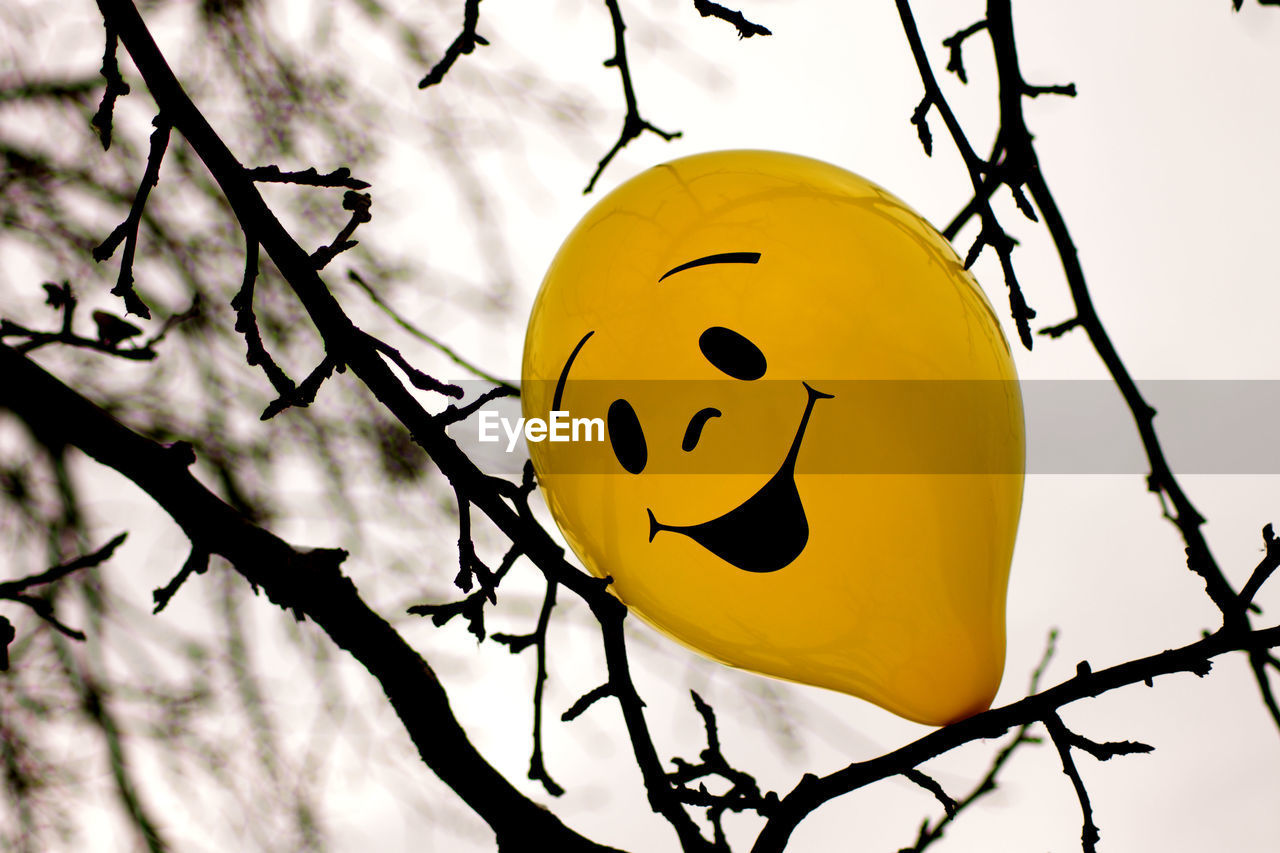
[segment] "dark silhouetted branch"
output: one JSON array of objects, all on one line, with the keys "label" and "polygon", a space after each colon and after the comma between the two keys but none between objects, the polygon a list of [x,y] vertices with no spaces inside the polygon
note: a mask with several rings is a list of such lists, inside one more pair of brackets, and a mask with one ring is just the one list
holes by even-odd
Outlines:
[{"label": "dark silhouetted branch", "polygon": [[1100,836],[1100,831],[1094,821],[1092,809],[1088,793],[1071,754],[1073,732],[1068,731],[1057,714],[1052,713],[1046,716],[1044,723],[1061,759],[1064,773],[1070,779],[1080,804],[1083,818],[1083,825],[1081,837],[1084,853],[1096,853],[1096,846]]},{"label": "dark silhouetted branch", "polygon": [[492,582],[489,587],[479,589],[460,601],[443,604],[422,604],[409,607],[407,612],[415,615],[430,616],[434,625],[442,626],[459,614],[468,621],[468,630],[480,641],[485,639],[484,607],[488,603],[496,603],[495,591],[520,555],[519,547],[513,546],[506,553],[492,576]]},{"label": "dark silhouetted branch", "polygon": [[902,775],[906,778],[933,795],[943,807],[946,816],[954,818],[958,808],[958,802],[950,797],[936,780],[915,768],[909,768],[904,770]]},{"label": "dark silhouetted branch", "polygon": [[[35,587],[47,585],[58,581],[75,571],[100,565],[110,558],[114,552],[127,538],[127,533],[121,533],[97,550],[32,576],[12,581],[0,582],[0,598],[22,604],[63,634],[73,639],[84,641],[85,634],[66,625],[57,618],[50,600],[27,595],[27,591]],[[0,655],[0,671],[8,667],[7,644],[12,641],[12,626],[5,619],[0,628],[0,645],[5,648]]]},{"label": "dark silhouetted branch", "polygon": [[276,165],[269,165],[248,170],[249,177],[256,182],[290,183],[318,187],[345,187],[352,190],[368,189],[370,183],[353,178],[348,167],[340,167],[326,174],[321,174],[313,167],[300,171],[284,172]]},{"label": "dark silhouetted branch", "polygon": [[150,191],[158,184],[160,167],[169,142],[171,123],[163,112],[154,118],[152,123],[155,128],[151,136],[147,164],[128,216],[92,253],[95,260],[100,262],[110,257],[123,240],[125,244],[118,280],[111,293],[122,298],[127,312],[145,318],[150,318],[150,310],[133,289],[133,265],[136,252],[139,226]]},{"label": "dark silhouetted branch", "polygon": [[[708,745],[699,755],[701,762],[696,764],[677,758],[671,759],[676,771],[669,774],[682,801],[693,806],[706,808],[708,821],[712,824],[714,849],[728,852],[729,846],[723,827],[723,817],[726,810],[737,812],[754,811],[765,816],[773,812],[779,804],[778,796],[772,792],[762,794],[755,778],[750,774],[733,768],[723,755],[714,710],[694,691],[690,691],[695,708],[703,719]],[[730,788],[722,794],[712,794],[701,780],[717,776],[730,783]],[[697,788],[689,788],[690,782],[700,781]]]},{"label": "dark silhouetted branch", "polygon": [[1041,328],[1037,333],[1052,338],[1058,338],[1070,331],[1081,326],[1081,322],[1078,317],[1074,317],[1059,324]]},{"label": "dark silhouetted branch", "polygon": [[1024,93],[1029,97],[1034,98],[1044,94],[1051,94],[1072,97],[1076,97],[1077,93],[1075,83],[1070,84],[1046,86],[1042,86],[1024,85]]},{"label": "dark silhouetted branch", "polygon": [[1191,644],[1095,671],[1082,665],[1074,678],[1006,706],[987,711],[935,731],[907,745],[870,760],[856,763],[821,778],[809,773],[783,799],[752,847],[753,853],[781,852],[798,822],[825,802],[889,777],[969,742],[998,737],[1013,728],[1039,722],[1065,705],[1137,683],[1151,684],[1159,676],[1189,672],[1201,677],[1208,675],[1214,658],[1237,650],[1261,654],[1280,645],[1280,625],[1264,629],[1243,630],[1225,627]]},{"label": "dark silhouetted branch", "polygon": [[128,533],[121,533],[93,552],[76,558],[40,573],[16,580],[0,582],[0,598],[12,600],[33,587],[53,583],[74,572],[84,568],[96,567],[108,560],[127,537]]},{"label": "dark silhouetted branch", "polygon": [[236,315],[235,331],[240,332],[246,339],[246,361],[251,366],[261,366],[273,387],[282,398],[292,395],[296,390],[295,382],[273,360],[264,345],[253,306],[255,285],[259,270],[259,242],[246,230],[245,268],[241,287],[230,304]]},{"label": "dark silhouetted branch", "polygon": [[466,405],[459,407],[451,404],[442,412],[436,416],[438,422],[445,425],[456,423],[466,419],[494,400],[499,398],[518,395],[512,387],[507,385],[500,385],[488,390]]},{"label": "dark silhouetted branch", "polygon": [[955,74],[963,84],[968,82],[967,74],[963,62],[963,44],[965,40],[986,28],[987,22],[983,19],[943,40],[942,44],[949,49],[949,59],[946,70]]},{"label": "dark silhouetted branch", "polygon": [[339,254],[356,246],[358,241],[350,239],[359,225],[371,220],[371,198],[369,194],[349,190],[344,193],[343,208],[352,212],[348,222],[331,243],[314,251],[311,257],[316,269],[323,269]]},{"label": "dark silhouetted branch", "polygon": [[694,0],[694,6],[701,16],[706,17],[711,16],[725,21],[737,28],[739,39],[748,38],[758,35],[765,36],[772,35],[771,30],[747,20],[742,12],[729,9],[711,0]]},{"label": "dark silhouetted branch", "polygon": [[105,45],[101,73],[106,82],[99,108],[90,121],[91,126],[97,130],[100,142],[104,150],[109,150],[112,138],[113,117],[114,107],[117,97],[129,94],[130,88],[121,75],[118,65],[116,55],[118,40],[110,21],[104,19],[105,33]]},{"label": "dark silhouetted branch", "polygon": [[463,29],[450,45],[441,59],[418,83],[418,88],[423,89],[441,82],[460,56],[472,53],[476,46],[484,46],[490,44],[485,38],[477,34],[476,29],[478,22],[478,7],[480,0],[465,0]]},{"label": "dark silhouetted branch", "polygon": [[[521,794],[475,750],[450,709],[447,695],[428,663],[402,639],[394,627],[364,604],[353,582],[340,571],[347,553],[333,549],[299,550],[249,519],[198,482],[173,451],[130,430],[11,348],[0,345],[0,371],[8,380],[0,385],[0,407],[10,409],[47,440],[75,446],[105,466],[115,469],[148,493],[178,524],[193,544],[226,558],[236,570],[278,605],[313,620],[339,647],[354,655],[379,682],[427,765],[495,830],[500,850],[539,852],[548,849],[602,853],[608,849],[575,834],[550,813]],[[129,20],[121,24],[122,40],[129,45]],[[109,13],[117,7],[103,0]]]},{"label": "dark silhouetted branch", "polygon": [[577,699],[561,716],[561,720],[567,722],[574,720],[582,714],[598,701],[611,696],[615,695],[611,684],[606,683],[594,688]]},{"label": "dark silhouetted branch", "polygon": [[996,251],[1009,292],[1010,307],[1021,342],[1028,349],[1033,348],[1029,323],[1035,314],[1026,301],[1012,265],[1012,250],[1015,243],[999,223],[989,203],[989,193],[984,190],[985,177],[993,168],[993,164],[981,160],[975,153],[944,96],[933,72],[908,0],[895,0],[899,15],[926,92],[926,98],[939,112],[965,164],[974,190],[977,210],[982,222],[981,231],[965,258],[965,268],[971,267],[984,247],[990,246]]},{"label": "dark silhouetted branch", "polygon": [[1263,528],[1262,533],[1265,549],[1265,556],[1255,569],[1239,594],[1239,602],[1241,606],[1248,607],[1252,605],[1253,600],[1257,593],[1280,564],[1280,539],[1275,536],[1272,524],[1268,523]]},{"label": "dark silhouetted branch", "polygon": [[583,192],[589,195],[604,170],[621,149],[647,130],[668,141],[681,136],[681,131],[670,132],[659,129],[640,116],[626,52],[625,31],[626,27],[621,14],[618,0],[604,0],[610,13],[615,39],[615,55],[604,62],[605,67],[614,67],[618,69],[623,87],[626,111],[621,132],[617,141],[601,160]]},{"label": "dark silhouetted branch", "polygon": [[493,639],[506,645],[513,654],[519,653],[532,646],[536,652],[536,671],[533,698],[533,743],[528,776],[532,780],[540,782],[549,794],[558,797],[564,793],[564,788],[554,781],[546,768],[542,740],[543,700],[544,688],[547,677],[547,638],[551,614],[556,602],[556,582],[548,579],[546,591],[535,631],[527,635],[495,634]]},{"label": "dark silhouetted branch", "polygon": [[321,362],[303,381],[294,388],[284,391],[266,407],[260,417],[263,421],[271,419],[281,412],[291,407],[305,408],[313,402],[323,382],[331,376],[335,370],[341,372],[343,368],[341,362],[327,354]]},{"label": "dark silhouetted branch", "polygon": [[170,582],[163,587],[153,591],[153,597],[154,603],[153,614],[157,614],[164,610],[172,598],[181,587],[192,574],[202,574],[207,572],[211,555],[205,548],[193,545],[189,555],[180,570]]},{"label": "dark silhouetted branch", "polygon": [[450,398],[459,399],[465,395],[463,389],[456,384],[444,383],[413,367],[398,350],[373,336],[366,333],[366,337],[376,350],[387,356],[406,376],[414,387],[424,390],[439,393]]},{"label": "dark silhouetted branch", "polygon": [[[99,0],[104,13],[113,18],[125,46],[153,96],[215,178],[243,227],[254,234],[298,297],[331,351],[342,353],[342,359],[388,411],[401,421],[449,480],[463,491],[547,576],[586,600],[601,626],[606,663],[652,807],[671,823],[686,850],[711,849],[679,802],[666,779],[643,714],[643,704],[630,681],[623,627],[626,610],[599,581],[566,562],[563,550],[527,510],[507,504],[511,492],[481,472],[383,362],[380,355],[346,315],[320,277],[310,257],[285,230],[246,175],[245,170],[182,89],[130,0]],[[524,844],[527,827],[518,819],[504,821],[494,801],[477,802],[473,783],[455,789],[498,833],[500,845],[509,838]]]},{"label": "dark silhouetted branch", "polygon": [[200,297],[197,293],[190,308],[178,314],[171,315],[154,335],[139,343],[123,348],[118,345],[141,334],[140,328],[106,311],[96,310],[91,315],[97,330],[96,338],[86,338],[74,332],[74,317],[78,302],[69,283],[65,281],[61,284],[47,283],[42,285],[47,294],[46,303],[62,313],[59,331],[45,331],[33,330],[9,320],[0,320],[0,338],[17,337],[27,339],[14,347],[24,354],[52,344],[77,347],[131,360],[151,360],[157,356],[155,347],[173,327],[197,315],[200,308]]},{"label": "dark silhouetted branch", "polygon": [[923,148],[927,156],[932,156],[932,135],[927,123],[927,114],[932,104],[931,98],[927,93],[912,114],[911,121],[917,128],[918,135]]}]

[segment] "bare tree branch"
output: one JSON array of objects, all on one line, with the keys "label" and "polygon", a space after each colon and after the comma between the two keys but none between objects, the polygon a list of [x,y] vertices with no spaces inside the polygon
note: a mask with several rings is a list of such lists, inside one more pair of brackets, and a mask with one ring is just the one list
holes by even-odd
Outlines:
[{"label": "bare tree branch", "polygon": [[423,89],[441,82],[460,56],[472,53],[477,46],[484,46],[490,44],[485,38],[477,34],[476,29],[478,22],[478,8],[480,0],[464,0],[464,20],[462,30],[450,45],[441,59],[418,83],[418,88]]},{"label": "bare tree branch", "polygon": [[782,799],[780,808],[764,827],[751,850],[755,853],[783,850],[790,835],[801,819],[825,802],[894,775],[969,742],[998,737],[1014,727],[1042,721],[1063,706],[1135,683],[1151,684],[1158,676],[1188,672],[1203,677],[1209,673],[1213,658],[1235,651],[1263,652],[1280,645],[1280,625],[1268,628],[1246,630],[1224,627],[1194,643],[1095,671],[1083,665],[1073,679],[1000,708],[989,710],[933,732],[905,746],[868,761],[855,763],[824,777],[806,775],[796,787]]},{"label": "bare tree branch", "polygon": [[739,39],[749,38],[758,35],[765,36],[772,35],[771,30],[747,20],[741,11],[732,10],[711,0],[694,0],[694,6],[701,16],[706,17],[711,16],[725,21],[733,25],[738,31]]},{"label": "bare tree branch", "polygon": [[682,135],[680,131],[670,132],[661,130],[640,116],[626,52],[625,27],[618,0],[604,0],[610,13],[615,39],[615,55],[604,62],[605,67],[617,67],[621,78],[626,108],[623,124],[618,140],[599,162],[597,168],[583,191],[584,195],[591,193],[604,170],[620,150],[647,130],[669,141]]},{"label": "bare tree branch", "polygon": [[13,411],[41,434],[79,448],[97,461],[122,473],[146,492],[177,522],[194,546],[226,558],[236,570],[281,607],[311,619],[378,679],[425,762],[495,830],[501,850],[519,851],[565,850],[600,852],[608,849],[582,838],[518,791],[474,749],[449,707],[448,696],[428,663],[382,618],[364,603],[351,580],[339,570],[347,553],[331,549],[304,550],[292,546],[246,518],[199,483],[169,449],[130,430],[11,348],[0,345],[0,369],[10,380],[0,386],[0,406]]}]

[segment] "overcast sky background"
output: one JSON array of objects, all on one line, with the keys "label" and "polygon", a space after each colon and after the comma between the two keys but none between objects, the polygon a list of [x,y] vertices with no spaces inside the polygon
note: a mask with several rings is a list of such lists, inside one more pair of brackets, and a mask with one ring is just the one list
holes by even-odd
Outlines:
[{"label": "overcast sky background", "polygon": [[[1280,379],[1275,330],[1280,304],[1275,248],[1280,215],[1280,166],[1273,149],[1280,132],[1280,11],[1255,6],[1232,15],[1229,2],[1032,2],[1015,3],[1014,17],[1025,76],[1034,84],[1076,83],[1078,99],[1043,97],[1026,105],[1045,173],[1073,234],[1101,316],[1132,373],[1140,379]],[[613,47],[603,3],[485,1],[480,29],[494,44],[462,59],[454,72],[484,91],[527,62],[576,87],[590,106],[571,128],[529,125],[519,153],[477,151],[477,170],[490,182],[511,184],[493,213],[510,243],[508,315],[473,312],[455,287],[406,294],[398,308],[497,374],[518,377],[524,322],[546,265],[573,224],[604,193],[643,168],[683,155],[723,148],[772,148],[825,159],[881,184],[941,227],[969,197],[967,177],[936,113],[930,115],[935,154],[926,158],[908,120],[923,91],[892,3],[748,4],[743,11],[775,34],[740,42],[729,24],[699,17],[688,2],[624,3],[634,78],[644,118],[685,135],[671,144],[645,134],[615,159],[592,197],[579,193],[622,122],[617,72],[600,66]],[[1009,653],[998,705],[1020,699],[1051,627],[1062,632],[1046,684],[1065,681],[1086,658],[1095,669],[1193,641],[1218,622],[1200,581],[1185,568],[1181,541],[1138,472],[1029,476],[1009,592]],[[1209,677],[1175,676],[1065,708],[1067,726],[1094,740],[1141,740],[1157,751],[1102,763],[1077,755],[1102,833],[1102,851],[1274,851],[1280,828],[1280,735],[1270,723],[1241,656],[1221,659]],[[461,626],[409,630],[425,653],[466,662],[444,677],[456,711],[481,750],[515,782],[589,837],[640,852],[676,850],[674,834],[648,810],[615,705],[605,701],[572,725],[558,722],[558,713],[603,678],[597,637],[570,613],[553,624],[546,738],[549,770],[569,791],[556,802],[526,780],[531,662],[488,644],[475,654]],[[824,773],[900,746],[929,731],[848,696],[768,681],[794,727],[788,740],[759,712],[761,677],[710,665],[634,623],[635,675],[662,756],[697,757],[703,733],[686,691],[692,682],[717,709],[726,756],[783,794],[807,771]],[[418,135],[432,119],[432,97],[370,44],[352,65],[367,85],[403,88],[392,159],[375,185],[375,218],[361,238],[421,249],[461,281],[481,279],[492,260],[470,236],[460,200],[438,192],[440,178]],[[490,850],[491,838],[424,769],[389,780],[361,775],[357,755],[331,766],[336,850]],[[937,849],[951,851],[1079,850],[1080,810],[1052,746],[1025,748],[1009,766],[999,791],[953,826]],[[932,797],[905,780],[889,780],[823,807],[799,827],[790,851],[894,851],[913,842],[920,821],[940,811]],[[1219,562],[1238,587],[1261,557],[1261,525],[1280,520],[1280,477],[1258,475],[1184,477]],[[920,3],[915,10],[935,67],[977,150],[988,150],[996,116],[993,71],[984,35],[967,47],[968,87],[946,73],[940,40],[982,16],[980,2]],[[1042,228],[1022,219],[1000,193],[1002,220],[1021,241],[1014,260],[1041,327],[1072,316],[1067,288]],[[1106,374],[1082,333],[1014,352],[1023,379],[1101,379]],[[955,797],[979,779],[997,744],[975,744],[924,767]],[[422,786],[466,829],[399,817],[388,784]],[[1014,341],[998,266],[986,255],[975,270]],[[1193,414],[1229,443],[1235,430],[1265,435],[1258,425],[1218,409]],[[460,15],[418,11],[439,45],[451,39]],[[745,850],[760,825],[751,817],[730,817],[731,836]],[[304,33],[314,19],[306,4],[293,4],[282,25]],[[323,544],[323,528],[301,525],[278,532],[296,542]],[[129,547],[182,551],[180,538],[159,535]],[[1275,582],[1258,600],[1280,611]],[[517,588],[537,593],[540,584],[512,576]],[[393,730],[385,748],[410,748]],[[1160,430],[1188,429],[1161,417]],[[477,105],[474,129],[489,121]],[[262,618],[280,617],[264,600]]]}]

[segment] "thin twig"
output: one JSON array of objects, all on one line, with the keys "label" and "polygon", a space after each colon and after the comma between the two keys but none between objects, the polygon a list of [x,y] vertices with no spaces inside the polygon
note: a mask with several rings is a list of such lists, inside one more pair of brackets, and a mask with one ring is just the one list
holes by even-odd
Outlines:
[{"label": "thin twig", "polygon": [[1071,754],[1073,732],[1068,731],[1055,711],[1045,716],[1044,723],[1061,759],[1064,773],[1070,779],[1080,804],[1083,820],[1082,835],[1082,846],[1085,853],[1096,853],[1096,846],[1100,836],[1099,829],[1094,821],[1091,803],[1085,786]]},{"label": "thin twig", "polygon": [[[1034,721],[1019,726],[1013,737],[997,752],[987,772],[979,783],[955,804],[954,810],[945,813],[937,822],[932,824],[927,820],[922,823],[916,840],[912,847],[903,849],[899,853],[921,853],[929,846],[943,837],[946,827],[975,802],[997,788],[999,775],[1003,768],[1023,744],[1037,744],[1041,742],[1039,738],[1030,734]],[[1044,652],[1029,679],[1028,696],[1038,692],[1043,675],[1056,650],[1058,633],[1055,629],[1050,631]]]},{"label": "thin twig", "polygon": [[984,20],[980,20],[943,40],[942,44],[949,49],[949,60],[945,70],[955,73],[962,83],[968,83],[967,73],[963,63],[963,44],[968,38],[985,29],[987,22]]},{"label": "thin twig", "polygon": [[105,33],[105,43],[101,74],[106,82],[99,108],[89,122],[98,132],[100,142],[104,150],[109,150],[112,139],[113,113],[117,98],[129,93],[131,87],[122,79],[116,56],[117,36],[109,19],[104,19]]},{"label": "thin twig", "polygon": [[[340,570],[347,553],[337,549],[299,549],[244,516],[200,483],[167,447],[134,432],[10,347],[0,345],[0,407],[12,410],[39,435],[75,447],[138,484],[181,526],[187,538],[226,558],[235,569],[277,604],[306,616],[322,628],[338,647],[350,652],[379,682],[426,764],[494,829],[500,849],[514,853],[540,853],[548,848],[567,853],[608,853],[611,849],[584,839],[518,790],[476,751],[450,708],[448,696],[432,667],[394,628],[363,601],[354,583]],[[137,42],[145,31],[132,4],[124,0],[102,0],[109,13],[120,16],[122,43],[141,54],[138,64],[154,74],[158,53],[152,41]]]},{"label": "thin twig", "polygon": [[[67,637],[82,641],[87,638],[83,632],[69,627],[57,618],[52,602],[48,599],[25,594],[29,589],[53,583],[78,570],[100,565],[110,558],[114,552],[127,538],[127,533],[121,533],[95,551],[26,578],[0,583],[0,599],[13,601],[29,608],[38,616]],[[7,669],[7,649],[3,655],[4,666],[0,669]],[[13,631],[6,619],[1,628],[8,626],[7,635]],[[6,646],[13,637],[8,637],[2,644]]]},{"label": "thin twig", "polygon": [[118,280],[111,293],[122,298],[127,312],[149,320],[151,311],[133,289],[133,265],[136,252],[139,227],[144,209],[151,190],[158,184],[160,167],[169,142],[171,126],[169,119],[162,112],[153,119],[154,130],[151,136],[147,164],[128,216],[91,254],[98,263],[112,256],[122,240],[125,244]]},{"label": "thin twig", "polygon": [[367,182],[353,178],[348,167],[340,167],[326,174],[320,174],[314,166],[304,170],[285,172],[275,165],[268,165],[248,170],[248,177],[257,182],[291,183],[295,184],[320,187],[345,187],[352,190],[366,189],[371,185]]},{"label": "thin twig", "polygon": [[976,155],[943,93],[933,72],[908,0],[895,0],[901,21],[926,92],[926,98],[939,112],[957,148],[960,152],[973,187],[982,224],[979,234],[965,259],[966,269],[973,264],[984,247],[991,246],[997,253],[1008,289],[1012,315],[1022,344],[1028,349],[1033,348],[1029,322],[1036,314],[1026,302],[1012,264],[1011,254],[1015,243],[999,223],[984,191],[985,176],[993,167]]},{"label": "thin twig", "polygon": [[1083,666],[1072,679],[1003,707],[992,709],[935,731],[907,745],[870,760],[855,763],[823,777],[808,775],[782,800],[780,809],[771,817],[752,848],[753,853],[776,853],[784,848],[788,838],[801,819],[826,802],[913,767],[972,741],[998,737],[1013,728],[1040,721],[1066,705],[1132,684],[1151,684],[1157,677],[1178,673],[1191,673],[1201,677],[1208,675],[1214,658],[1236,651],[1264,651],[1280,646],[1280,625],[1246,631],[1224,627],[1193,643],[1093,672]]},{"label": "thin twig", "polygon": [[490,43],[483,37],[477,34],[476,29],[478,22],[478,7],[480,0],[465,0],[463,29],[450,45],[441,59],[418,83],[418,88],[423,89],[441,82],[460,56],[472,53],[476,46],[485,46]]},{"label": "thin twig", "polygon": [[506,553],[492,576],[492,582],[489,587],[480,589],[458,601],[442,604],[420,604],[409,607],[407,612],[415,615],[430,616],[434,625],[438,627],[448,623],[454,616],[461,615],[468,621],[468,630],[481,642],[486,636],[484,617],[484,605],[496,602],[496,590],[522,552],[514,544]]},{"label": "thin twig", "polygon": [[170,582],[163,587],[153,591],[153,597],[154,603],[153,614],[157,614],[164,610],[174,595],[192,574],[202,574],[207,571],[211,555],[207,550],[197,545],[193,545],[189,555],[180,570]]},{"label": "thin twig", "polygon": [[263,421],[271,419],[281,412],[291,407],[307,407],[313,402],[321,386],[336,370],[340,372],[342,368],[342,363],[327,353],[318,366],[295,388],[281,391],[280,395],[266,407],[260,417]]},{"label": "thin twig", "polygon": [[366,193],[360,193],[354,190],[346,190],[343,199],[343,208],[351,212],[351,218],[330,244],[319,248],[312,253],[312,261],[317,269],[323,269],[339,254],[356,246],[358,241],[350,239],[359,225],[371,220],[371,196]]},{"label": "thin twig", "polygon": [[246,228],[245,233],[245,264],[241,288],[229,303],[237,316],[234,329],[246,338],[246,362],[251,366],[261,366],[275,390],[282,397],[292,395],[296,389],[295,383],[276,363],[265,348],[253,306],[255,285],[259,272],[259,242]]},{"label": "thin twig", "polygon": [[551,614],[556,602],[557,583],[553,580],[547,580],[546,593],[536,629],[536,673],[533,703],[533,745],[528,776],[531,780],[539,781],[552,796],[561,796],[565,791],[550,775],[545,765],[543,746],[542,728],[545,684],[547,677],[547,656],[548,630]]},{"label": "thin twig", "polygon": [[628,144],[647,130],[668,141],[681,136],[681,131],[670,132],[659,129],[640,116],[626,52],[625,27],[618,0],[603,0],[609,9],[615,40],[615,55],[604,62],[604,67],[616,67],[620,73],[626,107],[622,129],[617,141],[601,160],[583,192],[587,194],[591,193],[604,170],[616,155]]},{"label": "thin twig", "polygon": [[732,10],[711,0],[694,0],[694,8],[703,17],[711,16],[725,21],[733,25],[737,29],[739,39],[749,38],[757,35],[766,36],[772,35],[771,30],[747,20],[741,11]]},{"label": "thin twig", "polygon": [[51,568],[37,574],[13,581],[0,582],[0,598],[12,600],[18,595],[33,587],[52,583],[80,569],[98,566],[110,558],[114,552],[127,538],[128,533],[123,531],[100,548],[88,554],[80,556],[60,565]]},{"label": "thin twig", "polygon": [[412,366],[408,361],[398,350],[366,332],[365,336],[375,349],[388,357],[406,376],[414,387],[424,390],[439,393],[450,398],[459,399],[465,395],[461,387],[455,384],[442,382]]}]

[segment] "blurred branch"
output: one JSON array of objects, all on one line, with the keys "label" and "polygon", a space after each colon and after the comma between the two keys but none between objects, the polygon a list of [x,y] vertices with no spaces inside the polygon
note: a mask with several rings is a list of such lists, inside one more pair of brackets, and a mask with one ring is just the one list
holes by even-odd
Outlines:
[{"label": "blurred branch", "polygon": [[47,294],[46,303],[62,313],[61,328],[57,331],[43,331],[33,330],[7,319],[0,319],[0,339],[7,337],[27,338],[14,348],[25,354],[51,344],[57,344],[87,349],[130,360],[153,360],[157,354],[155,348],[173,327],[198,315],[200,311],[200,296],[196,294],[190,307],[185,311],[168,317],[157,332],[142,342],[123,348],[118,344],[142,334],[140,328],[108,312],[97,310],[91,314],[97,329],[97,338],[89,339],[73,332],[74,315],[78,302],[69,283],[64,281],[61,285],[50,283],[43,284]]},{"label": "blurred branch", "polygon": [[23,103],[48,99],[82,101],[99,86],[99,78],[37,80],[33,81],[20,81],[0,87],[0,103],[13,102]]},{"label": "blurred branch", "polygon": [[659,129],[640,116],[626,52],[625,27],[618,0],[603,0],[609,9],[615,40],[615,55],[604,62],[604,67],[614,67],[618,69],[623,87],[626,111],[621,132],[617,141],[601,160],[583,192],[589,195],[604,170],[620,150],[647,130],[668,141],[681,136],[681,131],[670,132]]},{"label": "blurred branch", "polygon": [[98,566],[110,558],[114,552],[127,538],[127,532],[118,535],[94,552],[78,557],[40,573],[17,580],[0,582],[0,598],[13,600],[32,587],[52,583],[80,569]]},{"label": "blurred branch", "polygon": [[452,361],[478,377],[505,388],[515,396],[519,396],[519,389],[510,383],[504,381],[474,365],[450,347],[418,328],[393,309],[365,280],[356,270],[348,270],[348,278],[359,286],[380,309],[398,325],[415,337],[438,350]]},{"label": "blurred branch", "polygon": [[160,166],[169,142],[171,124],[162,112],[153,119],[155,130],[152,134],[146,167],[128,216],[93,252],[94,260],[100,262],[112,256],[122,240],[126,242],[118,280],[111,293],[122,298],[127,312],[144,318],[150,318],[150,310],[133,289],[133,264],[137,246],[138,232],[143,212],[151,189],[158,184]]},{"label": "blurred branch", "polygon": [[[95,567],[107,561],[127,537],[127,533],[121,533],[97,550],[37,574],[13,581],[0,582],[0,600],[9,600],[26,606],[38,616],[67,637],[82,641],[86,638],[83,632],[69,627],[57,618],[51,600],[26,594],[31,588],[51,584],[81,569]],[[0,670],[8,669],[8,657],[7,646],[14,638],[14,630],[6,618],[0,625]]]}]

